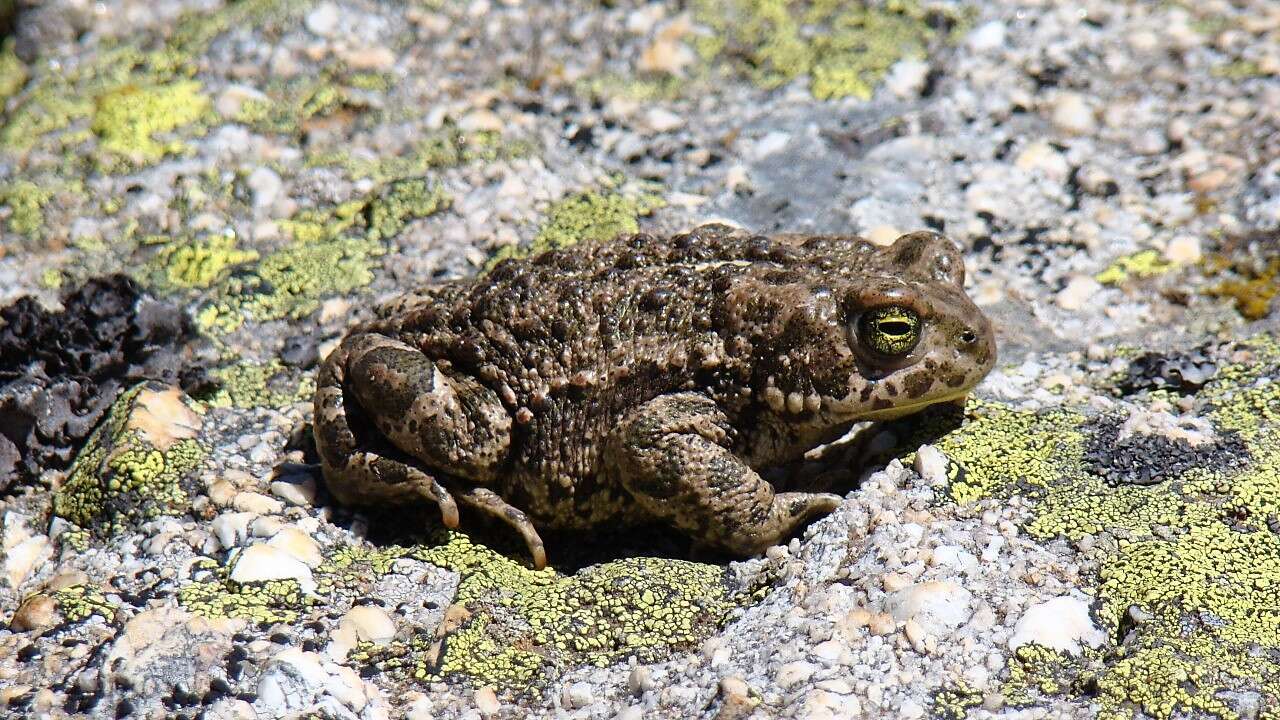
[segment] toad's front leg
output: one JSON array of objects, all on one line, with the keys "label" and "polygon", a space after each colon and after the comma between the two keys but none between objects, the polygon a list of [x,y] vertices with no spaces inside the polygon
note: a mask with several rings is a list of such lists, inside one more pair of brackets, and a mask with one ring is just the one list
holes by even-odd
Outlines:
[{"label": "toad's front leg", "polygon": [[[328,487],[340,501],[357,504],[415,497],[439,504],[445,526],[457,527],[458,515],[455,500],[428,469],[481,484],[490,480],[507,455],[510,444],[511,419],[495,393],[470,378],[445,375],[430,359],[413,347],[383,335],[365,333],[348,336],[325,361],[318,374],[315,401],[315,434]],[[358,427],[362,423],[371,423],[377,431]]]},{"label": "toad's front leg", "polygon": [[753,555],[784,540],[809,518],[834,511],[842,499],[834,494],[790,492],[776,494],[772,486],[730,450],[734,430],[722,410],[709,398],[693,393],[681,393],[656,398],[631,412],[611,434],[605,450],[607,465],[646,511],[685,532],[697,542],[742,556]]}]

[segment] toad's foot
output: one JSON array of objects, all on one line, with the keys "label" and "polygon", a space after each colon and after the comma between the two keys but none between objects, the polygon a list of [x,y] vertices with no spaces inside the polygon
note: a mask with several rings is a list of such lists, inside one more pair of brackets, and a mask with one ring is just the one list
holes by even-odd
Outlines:
[{"label": "toad's foot", "polygon": [[534,569],[541,570],[547,566],[547,558],[544,544],[532,523],[522,511],[510,505],[496,493],[486,488],[477,487],[468,489],[459,493],[458,498],[465,504],[502,521],[517,531],[522,537],[532,557]]}]

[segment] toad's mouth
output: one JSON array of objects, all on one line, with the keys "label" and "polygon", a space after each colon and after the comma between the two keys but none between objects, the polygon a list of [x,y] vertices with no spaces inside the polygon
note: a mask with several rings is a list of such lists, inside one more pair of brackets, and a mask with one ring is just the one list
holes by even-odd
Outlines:
[{"label": "toad's mouth", "polygon": [[[973,388],[966,387],[955,391],[932,398],[924,399],[879,410],[865,410],[865,403],[843,399],[833,399],[830,404],[830,409],[833,414],[843,415],[847,414],[851,421],[864,421],[877,422],[894,420],[921,411],[930,406],[945,403],[956,403],[962,405]],[[827,403],[823,402],[826,410]]]}]

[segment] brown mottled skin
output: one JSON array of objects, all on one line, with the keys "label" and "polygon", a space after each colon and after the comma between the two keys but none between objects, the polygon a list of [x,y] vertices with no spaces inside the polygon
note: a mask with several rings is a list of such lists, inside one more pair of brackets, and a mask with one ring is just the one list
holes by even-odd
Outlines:
[{"label": "brown mottled skin", "polygon": [[547,562],[536,528],[582,528],[660,521],[703,544],[745,557],[781,541],[809,518],[834,510],[841,498],[821,493],[777,492],[756,471],[796,459],[807,450],[841,435],[856,421],[892,418],[965,395],[991,369],[997,355],[991,325],[963,292],[963,260],[951,242],[933,233],[912,233],[883,249],[851,236],[757,236],[716,224],[670,238],[632,235],[605,242],[588,242],[528,259],[503,261],[484,277],[426,288],[381,306],[377,319],[352,329],[321,367],[315,399],[315,434],[329,488],[341,501],[366,505],[415,497],[439,504],[447,527],[458,525],[457,502],[499,517],[523,535],[538,568]]}]

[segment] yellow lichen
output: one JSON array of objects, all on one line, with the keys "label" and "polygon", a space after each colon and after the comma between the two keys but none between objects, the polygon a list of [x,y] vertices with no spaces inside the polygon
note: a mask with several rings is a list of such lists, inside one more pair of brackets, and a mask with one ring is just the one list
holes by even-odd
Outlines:
[{"label": "yellow lichen", "polygon": [[143,86],[128,84],[114,89],[98,97],[90,128],[101,137],[103,149],[134,159],[152,162],[164,155],[181,151],[183,144],[176,142],[160,142],[156,137],[197,121],[209,111],[212,101],[201,92],[201,83],[194,81],[179,81],[166,84]]}]

